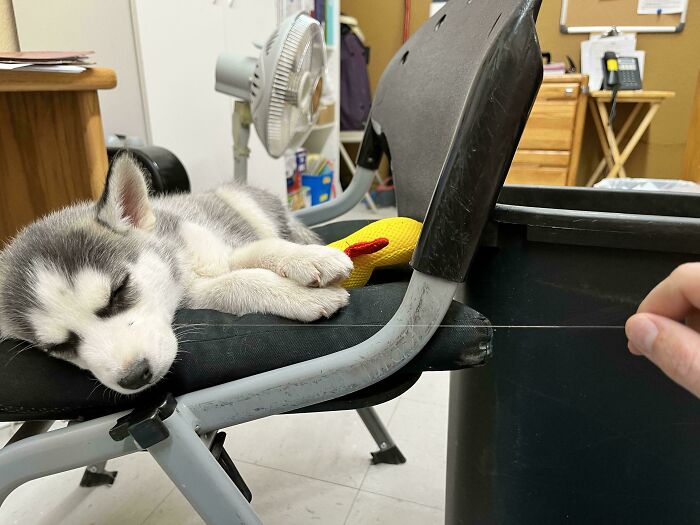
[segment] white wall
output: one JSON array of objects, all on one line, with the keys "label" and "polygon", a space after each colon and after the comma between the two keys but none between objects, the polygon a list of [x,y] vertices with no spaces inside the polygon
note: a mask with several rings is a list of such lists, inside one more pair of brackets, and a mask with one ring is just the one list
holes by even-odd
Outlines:
[{"label": "white wall", "polygon": [[229,100],[214,93],[214,70],[217,56],[224,46],[224,7],[210,1],[196,0],[136,0],[132,2],[134,27],[138,38],[137,47],[143,87],[143,95],[147,109],[151,141],[170,150],[180,157],[190,176],[193,191],[207,190],[231,178],[232,169],[229,112]]},{"label": "white wall", "polygon": [[106,1],[84,0],[13,0],[20,47],[22,51],[37,50],[94,50],[98,65],[113,68],[117,74],[118,86],[112,90],[104,90],[99,93],[103,124],[106,134],[119,133],[138,136],[148,141],[148,134],[142,104],[138,66],[131,20],[131,9],[129,0],[112,0]]}]

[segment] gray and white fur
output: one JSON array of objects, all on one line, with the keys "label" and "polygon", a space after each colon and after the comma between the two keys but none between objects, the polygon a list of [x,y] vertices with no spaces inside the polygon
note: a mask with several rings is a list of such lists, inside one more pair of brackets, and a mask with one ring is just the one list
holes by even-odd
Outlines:
[{"label": "gray and white fur", "polygon": [[96,203],[81,203],[50,214],[26,227],[0,253],[0,337],[24,339],[49,354],[91,371],[103,384],[121,393],[134,393],[149,387],[168,371],[177,353],[177,340],[171,325],[177,307],[216,309],[233,314],[266,313],[306,322],[330,316],[349,301],[347,292],[336,285],[352,271],[352,261],[340,250],[320,245],[317,236],[293,218],[275,197],[258,189],[227,184],[207,194],[149,197],[143,173],[128,154],[114,160],[101,199]]}]

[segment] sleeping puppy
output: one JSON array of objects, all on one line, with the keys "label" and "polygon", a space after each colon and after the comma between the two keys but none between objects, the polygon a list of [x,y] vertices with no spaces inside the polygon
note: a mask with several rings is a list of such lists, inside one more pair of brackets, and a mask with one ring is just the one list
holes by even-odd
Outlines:
[{"label": "sleeping puppy", "polygon": [[349,275],[353,262],[340,250],[319,245],[317,236],[293,218],[275,197],[259,189],[228,184],[211,192],[149,198],[144,175],[132,158],[124,153],[113,162],[102,197],[97,203],[82,203],[57,211],[25,227],[0,254],[0,336],[23,339],[52,356],[63,359],[90,371],[106,386],[121,393],[137,393],[158,381],[169,369],[177,353],[177,342],[171,323],[178,307],[215,309],[233,314],[266,313],[306,322],[329,316],[348,303],[348,293],[336,285]]}]

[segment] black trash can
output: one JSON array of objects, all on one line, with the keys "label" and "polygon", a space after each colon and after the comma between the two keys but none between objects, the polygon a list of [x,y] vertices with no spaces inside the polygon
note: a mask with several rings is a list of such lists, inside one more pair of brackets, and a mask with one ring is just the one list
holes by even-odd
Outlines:
[{"label": "black trash can", "polygon": [[446,520],[447,524],[550,524],[555,523],[700,524],[700,401],[673,383],[645,359],[628,354],[623,326],[647,292],[681,263],[700,260],[700,196],[571,188],[512,187],[504,188],[466,282],[466,302],[495,324],[494,355],[486,367],[452,373],[450,395]]}]

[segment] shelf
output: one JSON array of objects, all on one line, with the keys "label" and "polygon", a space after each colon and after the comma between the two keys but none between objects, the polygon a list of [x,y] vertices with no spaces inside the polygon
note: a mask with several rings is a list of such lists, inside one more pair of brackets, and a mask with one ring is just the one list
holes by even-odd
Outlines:
[{"label": "shelf", "polygon": [[335,123],[334,122],[331,122],[323,124],[318,124],[312,127],[312,132],[315,131],[331,129],[334,127]]}]

